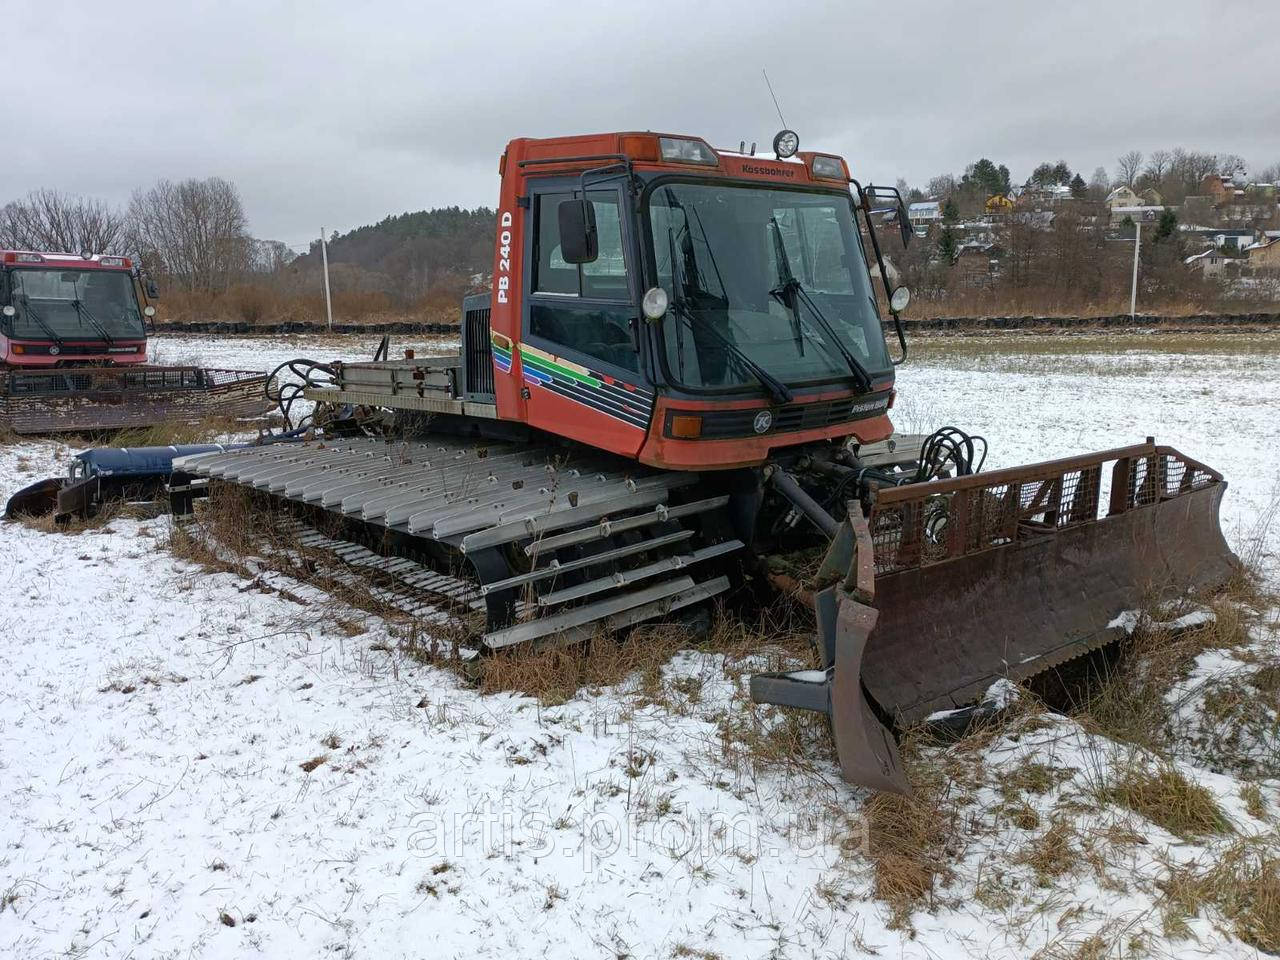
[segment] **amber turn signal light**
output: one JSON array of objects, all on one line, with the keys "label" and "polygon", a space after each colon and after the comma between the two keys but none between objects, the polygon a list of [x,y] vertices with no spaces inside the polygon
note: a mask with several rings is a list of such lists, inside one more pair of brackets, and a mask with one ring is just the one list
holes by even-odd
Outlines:
[{"label": "amber turn signal light", "polygon": [[670,435],[675,438],[684,439],[698,439],[701,434],[702,420],[700,416],[692,415],[680,415],[671,417],[670,424]]}]

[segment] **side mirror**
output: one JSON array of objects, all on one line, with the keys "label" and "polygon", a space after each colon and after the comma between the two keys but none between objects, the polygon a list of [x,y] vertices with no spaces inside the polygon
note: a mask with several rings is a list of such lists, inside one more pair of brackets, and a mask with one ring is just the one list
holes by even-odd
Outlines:
[{"label": "side mirror", "polygon": [[159,292],[157,284],[152,280],[148,279],[145,283],[145,292],[148,299],[159,299]]},{"label": "side mirror", "polygon": [[909,244],[914,234],[914,230],[909,218],[909,212],[904,202],[899,197],[898,206],[898,214],[899,226],[902,243],[904,248]]},{"label": "side mirror", "polygon": [[893,291],[890,301],[890,309],[896,314],[901,313],[908,305],[910,301],[910,290],[905,286],[899,286]]},{"label": "side mirror", "polygon": [[558,208],[558,221],[561,244],[561,254],[565,262],[569,264],[593,263],[598,257],[598,241],[594,209],[591,203],[581,199],[572,199],[559,202]]}]

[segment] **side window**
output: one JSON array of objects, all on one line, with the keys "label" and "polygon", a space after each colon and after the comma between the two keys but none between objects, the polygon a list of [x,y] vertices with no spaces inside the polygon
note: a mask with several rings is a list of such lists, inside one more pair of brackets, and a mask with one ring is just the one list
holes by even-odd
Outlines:
[{"label": "side window", "polygon": [[534,291],[538,293],[599,299],[629,300],[621,220],[616,193],[612,191],[588,191],[596,218],[599,255],[595,261],[578,266],[567,264],[562,257],[558,220],[558,204],[572,198],[570,193],[542,194],[537,197],[537,243]]},{"label": "side window", "polygon": [[625,258],[619,209],[615,195],[608,202],[592,199],[597,227],[598,255],[597,260],[581,265],[582,285],[581,296],[605,299],[628,299]]},{"label": "side window", "polygon": [[630,301],[625,250],[617,192],[611,191],[588,191],[596,219],[599,255],[595,261],[580,265],[567,264],[562,257],[558,220],[558,203],[572,198],[570,193],[539,194],[535,198],[536,240],[533,288],[529,309],[529,333],[631,372],[640,372],[632,331],[636,311]]},{"label": "side window", "polygon": [[564,262],[561,252],[557,212],[559,202],[570,199],[569,194],[545,194],[538,197],[537,222],[537,248],[535,252],[536,270],[533,290],[538,293],[575,296],[579,295],[579,269]]}]

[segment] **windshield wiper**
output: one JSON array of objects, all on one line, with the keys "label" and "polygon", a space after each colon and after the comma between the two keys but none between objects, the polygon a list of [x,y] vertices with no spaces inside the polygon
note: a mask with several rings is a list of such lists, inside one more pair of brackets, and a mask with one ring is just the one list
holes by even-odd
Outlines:
[{"label": "windshield wiper", "polygon": [[28,298],[23,297],[23,307],[28,317],[36,322],[42,329],[54,342],[61,349],[63,341],[53,329],[40,316],[31,305]]},{"label": "windshield wiper", "polygon": [[[683,271],[675,256],[675,244],[673,227],[668,225],[668,240],[672,258],[672,276],[674,296],[670,304],[680,316],[692,327],[697,324],[723,345],[737,361],[761,383],[779,403],[789,403],[794,398],[790,389],[756,362],[735,343],[716,329],[712,323],[696,313],[688,304],[686,286]],[[683,349],[679,352],[683,360]]]},{"label": "windshield wiper", "polygon": [[779,262],[780,283],[769,292],[793,313],[793,323],[798,325],[802,316],[799,306],[800,299],[804,301],[825,334],[842,357],[853,376],[858,392],[868,392],[871,387],[871,376],[861,362],[855,357],[791,270],[784,241],[776,217],[771,217],[769,222],[773,235],[776,256]]},{"label": "windshield wiper", "polygon": [[89,320],[89,321],[100,334],[109,346],[114,344],[114,339],[107,330],[93,315],[87,308],[83,306],[80,300],[77,299],[72,301],[74,307],[78,316],[82,316]]}]

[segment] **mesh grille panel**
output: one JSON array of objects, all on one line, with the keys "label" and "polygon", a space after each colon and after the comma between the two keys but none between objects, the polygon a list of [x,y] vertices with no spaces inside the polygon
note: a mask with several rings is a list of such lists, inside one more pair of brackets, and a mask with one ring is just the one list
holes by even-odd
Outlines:
[{"label": "mesh grille panel", "polygon": [[877,574],[924,566],[1096,520],[1103,516],[1101,498],[1103,470],[1111,463],[1112,491],[1108,514],[1150,505],[1216,484],[1221,478],[1206,468],[1162,448],[1144,456],[1090,462],[1074,461],[1069,468],[1046,470],[1043,464],[1027,468],[1025,477],[984,484],[968,482],[979,478],[965,478],[962,488],[956,481],[943,481],[896,489],[890,502],[874,505],[871,526]]}]

